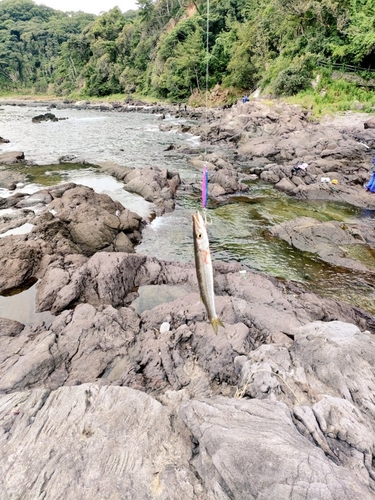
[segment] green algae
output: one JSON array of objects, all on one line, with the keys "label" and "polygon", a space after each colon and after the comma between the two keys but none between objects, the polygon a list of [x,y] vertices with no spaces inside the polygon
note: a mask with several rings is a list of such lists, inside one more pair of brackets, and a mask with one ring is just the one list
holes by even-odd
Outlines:
[{"label": "green algae", "polygon": [[79,170],[100,169],[100,167],[92,164],[72,163],[60,163],[62,164],[40,165],[33,165],[31,166],[23,164],[19,164],[7,166],[6,169],[11,171],[20,173],[26,176],[26,182],[38,184],[45,186],[51,186],[63,182],[70,172]]}]

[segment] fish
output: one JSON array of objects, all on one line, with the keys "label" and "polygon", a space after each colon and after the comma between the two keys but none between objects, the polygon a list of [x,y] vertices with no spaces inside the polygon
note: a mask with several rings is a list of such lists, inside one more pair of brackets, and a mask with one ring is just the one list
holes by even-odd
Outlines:
[{"label": "fish", "polygon": [[193,216],[193,228],[194,250],[196,270],[197,277],[201,298],[206,310],[209,322],[210,322],[216,334],[217,334],[219,325],[225,327],[218,317],[215,310],[212,261],[211,260],[209,245],[209,241],[205,223],[199,211],[197,211]]}]

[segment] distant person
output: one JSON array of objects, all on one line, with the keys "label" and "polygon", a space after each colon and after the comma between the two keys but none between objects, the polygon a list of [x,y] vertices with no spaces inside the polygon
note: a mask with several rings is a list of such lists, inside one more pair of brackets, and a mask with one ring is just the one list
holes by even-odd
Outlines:
[{"label": "distant person", "polygon": [[367,185],[366,186],[366,191],[373,193],[375,192],[375,156],[372,161],[372,165],[371,170],[372,174],[370,179]]},{"label": "distant person", "polygon": [[242,97],[242,102],[245,103],[249,101],[248,95],[244,95],[243,99]]}]

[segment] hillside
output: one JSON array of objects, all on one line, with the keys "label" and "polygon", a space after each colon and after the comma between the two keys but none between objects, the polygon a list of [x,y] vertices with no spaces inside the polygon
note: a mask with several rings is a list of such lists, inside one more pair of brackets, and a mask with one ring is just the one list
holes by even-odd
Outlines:
[{"label": "hillside", "polygon": [[[258,88],[275,97],[299,94],[308,99],[313,94],[314,105],[325,105],[340,100],[344,110],[357,102],[369,110],[375,103],[372,87],[367,85],[375,68],[375,30],[373,23],[375,8],[373,0],[287,0],[211,0],[207,19],[208,2],[201,0],[139,0],[139,10],[122,13],[117,7],[99,16],[81,13],[66,13],[35,4],[32,0],[2,0],[0,4],[0,89],[9,92],[28,90],[59,95],[106,96],[113,94],[135,94],[177,101],[185,100],[194,93],[201,92],[219,85],[223,88],[248,93]],[[353,73],[357,78],[342,79],[342,71]]]}]

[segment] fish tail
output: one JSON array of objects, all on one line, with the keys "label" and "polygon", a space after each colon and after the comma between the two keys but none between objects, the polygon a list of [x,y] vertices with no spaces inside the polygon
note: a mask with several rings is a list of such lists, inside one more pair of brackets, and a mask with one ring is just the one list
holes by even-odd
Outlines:
[{"label": "fish tail", "polygon": [[220,326],[224,327],[224,325],[221,320],[217,317],[211,320],[211,324],[214,330],[215,334],[217,334],[218,330],[218,329],[219,324]]}]

